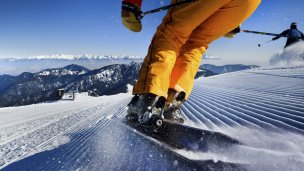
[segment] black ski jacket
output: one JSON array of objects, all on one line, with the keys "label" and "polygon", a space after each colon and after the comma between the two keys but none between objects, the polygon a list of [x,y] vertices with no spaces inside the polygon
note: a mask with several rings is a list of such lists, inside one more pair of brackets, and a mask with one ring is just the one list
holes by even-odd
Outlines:
[{"label": "black ski jacket", "polygon": [[293,29],[288,29],[284,31],[277,36],[272,39],[275,40],[276,40],[283,36],[288,36],[288,38],[286,42],[285,48],[295,43],[301,41],[299,40],[304,40],[304,34],[300,31],[298,29],[292,28]]}]

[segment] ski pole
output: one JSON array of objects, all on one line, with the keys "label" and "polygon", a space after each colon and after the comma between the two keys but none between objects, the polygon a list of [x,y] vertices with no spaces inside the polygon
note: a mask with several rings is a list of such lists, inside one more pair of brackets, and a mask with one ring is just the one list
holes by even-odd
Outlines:
[{"label": "ski pole", "polygon": [[[264,43],[262,43],[262,44],[266,44],[274,40],[270,40]],[[258,43],[258,47],[261,47],[261,44],[259,44]]]},{"label": "ski pole", "polygon": [[[278,36],[279,34],[272,33],[262,32],[255,31],[245,30],[240,30],[243,32],[253,34],[267,35],[272,36]],[[284,37],[283,35],[282,37]]]},{"label": "ski pole", "polygon": [[191,3],[199,0],[185,0],[183,1],[182,1],[172,4],[158,8],[148,11],[144,12],[140,14],[141,18],[142,18],[146,15],[154,13],[160,12],[164,10],[172,9],[172,8],[180,6]]},{"label": "ski pole", "polygon": [[283,35],[279,34],[272,33],[262,32],[256,31],[244,30],[240,30],[243,32],[253,34],[267,35],[272,36],[277,36],[289,38],[299,38],[300,40],[300,37],[294,36]]}]

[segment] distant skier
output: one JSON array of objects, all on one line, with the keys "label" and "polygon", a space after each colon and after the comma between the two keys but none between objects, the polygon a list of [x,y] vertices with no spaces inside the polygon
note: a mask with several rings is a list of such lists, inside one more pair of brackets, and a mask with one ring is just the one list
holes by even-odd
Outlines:
[{"label": "distant skier", "polygon": [[304,34],[300,31],[297,29],[297,23],[293,22],[292,24],[291,22],[290,29],[288,29],[284,31],[277,36],[272,39],[274,41],[282,37],[283,36],[288,36],[285,47],[284,48],[288,47],[289,46],[302,40],[304,40]]},{"label": "distant skier", "polygon": [[[163,115],[166,119],[182,123],[183,121],[179,107],[189,96],[192,90],[195,76],[199,67],[202,56],[210,43],[223,36],[232,37],[240,31],[239,25],[247,19],[257,8],[262,0],[198,0],[188,4],[169,10],[157,30],[153,38],[140,72],[138,80],[135,85],[133,91],[134,96],[129,104],[127,118],[135,119],[141,114],[148,112],[155,114]],[[122,23],[129,29],[136,32],[141,31],[142,27],[140,19],[142,0],[123,0],[122,5]],[[177,0],[172,0],[172,4],[181,1]]]}]

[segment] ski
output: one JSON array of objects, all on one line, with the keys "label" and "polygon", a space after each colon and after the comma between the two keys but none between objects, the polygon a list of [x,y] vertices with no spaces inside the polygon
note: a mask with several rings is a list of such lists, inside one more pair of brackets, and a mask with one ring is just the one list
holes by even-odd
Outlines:
[{"label": "ski", "polygon": [[[154,134],[152,134],[147,128],[149,127],[141,127],[141,126],[128,123],[127,122],[126,120],[122,118],[118,118],[117,116],[112,116],[114,117],[108,117],[106,118],[110,120],[116,124],[117,124],[123,127],[141,137],[161,147],[170,152],[174,155],[190,163],[195,169],[202,170],[210,169],[210,167],[216,168],[220,170],[222,170],[225,168],[229,168],[233,170],[242,170],[243,166],[241,164],[231,163],[224,162],[220,161],[215,162],[211,160],[202,160],[192,159],[191,156],[189,157],[184,154],[178,152],[181,150],[189,151],[189,149],[180,147],[177,147],[176,144],[171,144],[160,136],[156,136],[161,134],[165,132],[154,132]],[[175,123],[170,123],[170,121],[164,121],[165,125],[169,124],[173,124]],[[193,149],[190,151],[196,152],[199,150],[197,149]],[[178,125],[183,127],[185,127],[182,125]],[[190,130],[193,127],[189,127]],[[195,130],[199,130],[201,129],[197,129]]]},{"label": "ski", "polygon": [[148,136],[161,141],[167,144],[176,149],[183,149],[191,151],[208,151],[208,148],[210,145],[215,146],[226,147],[230,145],[238,145],[242,144],[238,141],[222,133],[209,131],[197,128],[192,127],[182,124],[166,120],[163,120],[162,126],[156,129],[148,125],[143,124],[135,122],[129,123],[131,122],[124,121],[124,123],[142,133]]}]

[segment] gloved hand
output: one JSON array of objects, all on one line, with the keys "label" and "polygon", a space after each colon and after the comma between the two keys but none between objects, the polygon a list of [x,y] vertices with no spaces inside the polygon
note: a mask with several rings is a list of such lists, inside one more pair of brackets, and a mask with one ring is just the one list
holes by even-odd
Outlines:
[{"label": "gloved hand", "polygon": [[122,23],[130,30],[136,32],[140,32],[142,29],[142,25],[141,20],[142,18],[141,13],[142,15],[141,6],[141,0],[136,0],[139,2],[137,3],[133,3],[137,1],[133,0],[123,0],[122,5],[122,9],[121,13]]},{"label": "gloved hand", "polygon": [[240,33],[241,30],[239,25],[238,27],[234,29],[228,33],[223,36],[226,38],[234,38],[237,33]]}]

